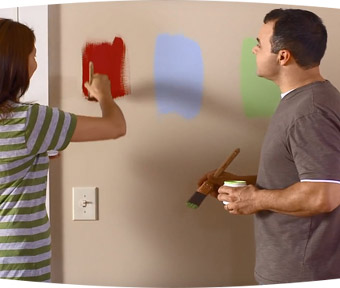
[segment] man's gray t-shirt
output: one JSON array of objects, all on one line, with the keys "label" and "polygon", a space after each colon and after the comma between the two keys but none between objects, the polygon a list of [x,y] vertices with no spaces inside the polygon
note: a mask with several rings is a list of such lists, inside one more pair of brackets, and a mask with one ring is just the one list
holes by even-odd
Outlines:
[{"label": "man's gray t-shirt", "polygon": [[[270,123],[262,148],[257,184],[260,188],[269,189],[283,189],[297,182],[305,180],[325,180],[340,183],[340,92],[328,81],[312,83],[292,91],[282,99]],[[258,212],[255,217],[256,259],[255,276],[258,282],[262,284],[322,280],[336,278],[340,278],[340,207],[331,212],[309,217],[298,217],[266,211]]]}]

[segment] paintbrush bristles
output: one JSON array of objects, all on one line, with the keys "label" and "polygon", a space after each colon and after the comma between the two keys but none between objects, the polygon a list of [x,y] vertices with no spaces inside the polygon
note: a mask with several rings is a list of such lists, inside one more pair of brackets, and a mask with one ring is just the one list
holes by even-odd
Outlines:
[{"label": "paintbrush bristles", "polygon": [[193,208],[194,209],[198,208],[203,201],[205,199],[206,195],[201,193],[195,192],[192,197],[191,197],[187,203],[187,205],[189,208]]}]

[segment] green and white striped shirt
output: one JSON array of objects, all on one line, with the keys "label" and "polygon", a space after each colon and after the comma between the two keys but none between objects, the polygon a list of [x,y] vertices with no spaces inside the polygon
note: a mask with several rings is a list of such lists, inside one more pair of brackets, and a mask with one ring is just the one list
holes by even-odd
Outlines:
[{"label": "green and white striped shirt", "polygon": [[0,120],[0,278],[17,279],[31,281],[50,281],[50,260],[51,256],[50,237],[50,225],[45,205],[48,167],[49,165],[48,150],[62,150],[66,148],[73,134],[76,124],[76,116],[72,114],[63,112],[57,109],[39,105],[21,104],[13,103],[13,110],[4,120]]}]

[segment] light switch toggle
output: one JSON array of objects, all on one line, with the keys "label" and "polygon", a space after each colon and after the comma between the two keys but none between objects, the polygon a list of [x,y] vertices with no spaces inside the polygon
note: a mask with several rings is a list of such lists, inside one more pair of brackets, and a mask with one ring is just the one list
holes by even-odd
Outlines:
[{"label": "light switch toggle", "polygon": [[88,206],[86,205],[93,203],[91,202],[86,200],[82,200],[81,202],[81,206],[85,208],[86,207]]},{"label": "light switch toggle", "polygon": [[98,187],[73,187],[73,220],[98,220],[98,209],[97,205],[98,201]]}]

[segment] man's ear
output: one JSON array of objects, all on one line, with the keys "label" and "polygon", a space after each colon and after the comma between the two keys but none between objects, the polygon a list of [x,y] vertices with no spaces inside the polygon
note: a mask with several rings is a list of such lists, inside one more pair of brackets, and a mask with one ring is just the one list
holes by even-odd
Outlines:
[{"label": "man's ear", "polygon": [[287,64],[292,57],[292,56],[289,50],[280,50],[278,53],[278,61],[281,66],[283,66],[287,65]]}]

